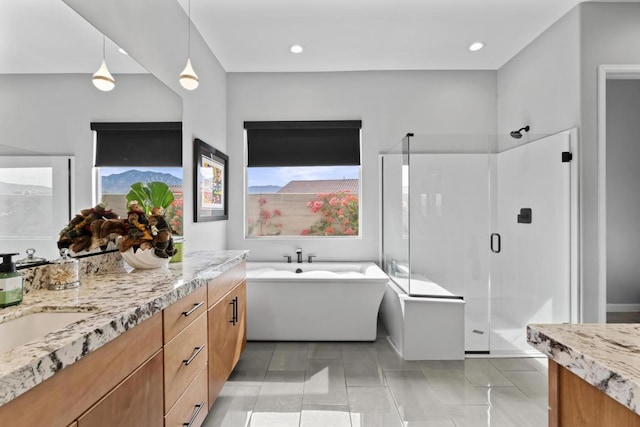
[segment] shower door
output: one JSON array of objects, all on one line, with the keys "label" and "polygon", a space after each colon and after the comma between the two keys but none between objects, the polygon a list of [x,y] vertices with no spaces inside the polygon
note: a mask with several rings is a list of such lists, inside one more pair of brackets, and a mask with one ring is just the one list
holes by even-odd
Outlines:
[{"label": "shower door", "polygon": [[526,342],[526,325],[530,323],[561,323],[570,321],[570,229],[570,164],[564,152],[569,152],[569,135],[559,134],[547,137],[493,154],[492,203],[494,210],[492,231],[500,236],[494,239],[491,257],[491,324],[490,347],[491,355],[504,355],[536,353]]}]

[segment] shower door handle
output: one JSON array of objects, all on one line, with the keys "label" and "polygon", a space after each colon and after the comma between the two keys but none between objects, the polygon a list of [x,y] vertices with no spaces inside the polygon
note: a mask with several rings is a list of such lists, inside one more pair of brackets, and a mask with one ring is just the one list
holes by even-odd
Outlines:
[{"label": "shower door handle", "polygon": [[[492,252],[495,253],[500,253],[501,251],[501,237],[499,233],[492,233],[490,237],[490,247]],[[497,248],[493,245],[496,240],[494,237],[497,237]]]}]

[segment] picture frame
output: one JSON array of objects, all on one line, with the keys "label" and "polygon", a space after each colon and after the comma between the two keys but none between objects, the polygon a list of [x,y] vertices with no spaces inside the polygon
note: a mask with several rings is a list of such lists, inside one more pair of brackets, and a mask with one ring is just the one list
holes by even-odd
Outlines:
[{"label": "picture frame", "polygon": [[220,151],[212,147],[201,139],[195,138],[194,141],[194,222],[198,222],[224,220],[228,220],[228,156]]}]

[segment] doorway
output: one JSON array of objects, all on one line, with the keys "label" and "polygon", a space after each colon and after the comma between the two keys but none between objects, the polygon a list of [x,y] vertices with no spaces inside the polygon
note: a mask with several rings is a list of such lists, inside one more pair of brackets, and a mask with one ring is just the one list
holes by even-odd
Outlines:
[{"label": "doorway", "polygon": [[640,251],[640,229],[633,213],[640,209],[640,193],[637,189],[637,184],[640,180],[640,169],[637,164],[640,157],[640,147],[637,143],[637,121],[640,108],[640,66],[601,66],[599,72],[598,126],[599,156],[598,176],[599,186],[599,265],[598,320],[603,323],[640,323],[640,292],[636,280],[640,272],[640,266],[637,262],[637,255]]}]

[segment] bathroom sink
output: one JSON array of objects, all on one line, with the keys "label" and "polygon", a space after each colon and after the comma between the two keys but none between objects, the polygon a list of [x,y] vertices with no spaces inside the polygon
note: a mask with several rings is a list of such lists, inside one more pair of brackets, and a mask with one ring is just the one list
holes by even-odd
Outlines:
[{"label": "bathroom sink", "polygon": [[95,314],[95,312],[38,312],[25,315],[15,319],[0,323],[0,354],[44,336],[50,333],[63,328],[70,324],[86,318]]}]

